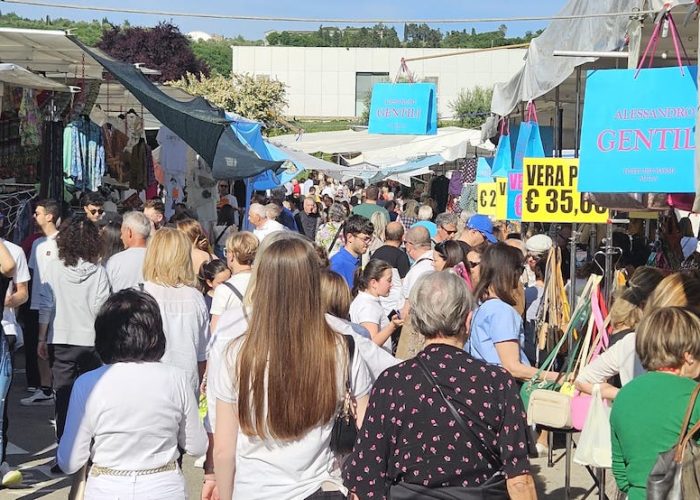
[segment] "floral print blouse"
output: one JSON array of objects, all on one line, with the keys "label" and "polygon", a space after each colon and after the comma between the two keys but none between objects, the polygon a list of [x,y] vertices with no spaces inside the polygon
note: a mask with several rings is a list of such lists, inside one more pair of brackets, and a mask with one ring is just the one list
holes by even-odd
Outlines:
[{"label": "floral print blouse", "polygon": [[361,498],[386,498],[390,486],[401,481],[437,488],[447,486],[478,487],[500,470],[509,478],[530,472],[528,453],[531,438],[517,384],[504,369],[472,358],[464,350],[444,344],[431,344],[418,354],[438,382],[445,394],[473,432],[465,436],[438,392],[427,379],[414,359],[408,360],[383,372],[373,386],[365,418],[352,454],[348,457],[343,469],[345,485]]}]

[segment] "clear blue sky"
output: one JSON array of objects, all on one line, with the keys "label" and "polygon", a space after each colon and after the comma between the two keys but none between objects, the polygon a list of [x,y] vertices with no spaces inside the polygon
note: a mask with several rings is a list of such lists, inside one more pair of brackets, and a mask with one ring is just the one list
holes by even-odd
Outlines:
[{"label": "clear blue sky", "polygon": [[[465,0],[259,0],[245,2],[222,0],[185,1],[181,0],[55,0],[56,3],[76,4],[80,5],[129,8],[175,12],[195,12],[265,16],[358,18],[470,18],[551,15],[555,14],[566,4],[566,0],[491,0],[487,1]],[[197,30],[232,37],[240,34],[249,39],[261,39],[266,31],[287,29],[306,30],[317,28],[317,24],[240,21],[98,12],[41,7],[34,7],[8,3],[0,3],[3,13],[14,12],[21,16],[30,18],[53,17],[62,17],[75,20],[87,20],[107,18],[112,22],[120,23],[127,18],[132,25],[151,26],[162,20],[170,20],[184,32]],[[514,36],[546,27],[547,21],[535,22],[510,22],[508,34]],[[498,24],[481,23],[473,25],[432,25],[445,31],[453,29],[458,30],[475,28],[479,31],[489,31],[497,28]],[[402,26],[396,26],[400,38],[402,35]]]}]

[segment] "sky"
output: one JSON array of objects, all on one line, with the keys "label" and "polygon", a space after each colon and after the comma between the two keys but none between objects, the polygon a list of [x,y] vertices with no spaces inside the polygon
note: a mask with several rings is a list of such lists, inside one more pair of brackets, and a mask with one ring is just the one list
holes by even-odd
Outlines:
[{"label": "sky", "polygon": [[[190,12],[236,15],[307,17],[360,18],[426,18],[470,18],[554,15],[568,2],[564,0],[491,0],[484,2],[472,0],[257,0],[246,2],[226,0],[187,1],[177,0],[118,0],[47,0],[57,4],[69,4],[99,7],[129,8],[170,12]],[[318,23],[291,23],[260,21],[245,21],[116,13],[31,6],[2,2],[2,13],[14,12],[23,17],[38,19],[47,16],[89,21],[106,17],[112,23],[119,24],[127,19],[131,25],[152,26],[161,21],[169,21],[178,26],[182,32],[199,31],[233,37],[241,35],[247,39],[262,39],[268,30],[312,30],[318,28]],[[509,36],[518,36],[547,26],[547,21],[507,22]],[[440,28],[444,31],[476,28],[478,32],[495,30],[500,23],[460,24],[439,25],[430,23],[432,27]],[[403,32],[402,26],[396,26],[400,38]]]}]

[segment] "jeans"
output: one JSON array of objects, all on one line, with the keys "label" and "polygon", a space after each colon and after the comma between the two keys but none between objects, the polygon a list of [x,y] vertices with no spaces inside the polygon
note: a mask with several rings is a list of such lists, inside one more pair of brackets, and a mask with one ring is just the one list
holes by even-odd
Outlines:
[{"label": "jeans", "polygon": [[0,463],[4,462],[6,457],[7,442],[8,416],[7,407],[9,391],[12,380],[12,352],[8,341],[5,335],[0,330]]},{"label": "jeans", "polygon": [[56,432],[58,442],[64,431],[71,391],[74,383],[80,375],[100,367],[102,363],[93,347],[79,346],[60,344],[50,344],[49,349],[49,356],[53,378],[53,388],[55,392]]}]

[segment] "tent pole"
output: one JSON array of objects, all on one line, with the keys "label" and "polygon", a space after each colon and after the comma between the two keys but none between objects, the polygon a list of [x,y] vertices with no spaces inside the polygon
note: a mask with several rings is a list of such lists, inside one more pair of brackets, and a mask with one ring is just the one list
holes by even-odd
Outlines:
[{"label": "tent pole", "polygon": [[[696,193],[693,208],[693,212],[700,212],[700,157],[696,148],[695,159],[695,191]],[[696,115],[695,140],[696,145],[700,140],[700,114]],[[698,23],[698,53],[700,58],[700,23]],[[700,82],[700,73],[698,76],[698,82]],[[700,85],[698,89],[700,99]]]}]

